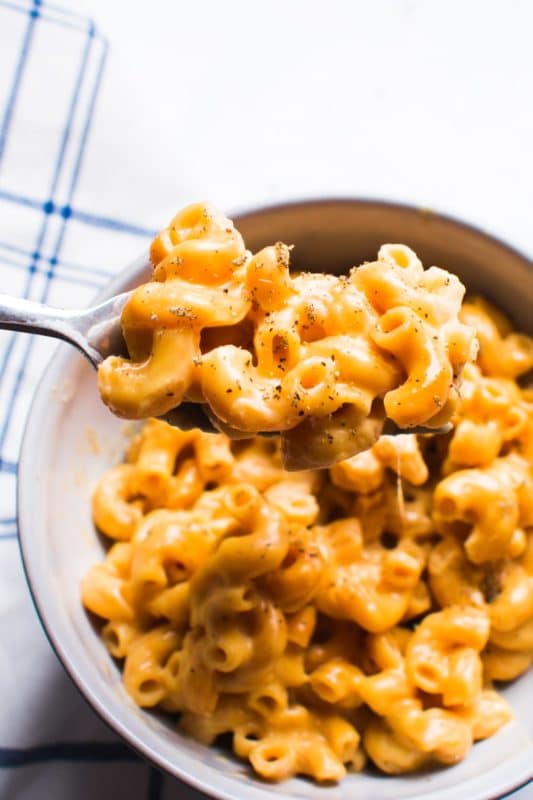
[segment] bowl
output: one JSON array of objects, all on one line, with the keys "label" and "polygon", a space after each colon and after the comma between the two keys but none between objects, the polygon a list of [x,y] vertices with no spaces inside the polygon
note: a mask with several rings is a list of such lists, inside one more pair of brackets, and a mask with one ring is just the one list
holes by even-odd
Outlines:
[{"label": "bowl", "polygon": [[[51,643],[70,676],[90,704],[122,738],[152,763],[215,798],[269,800],[275,797],[308,800],[347,800],[356,796],[361,800],[455,800],[460,796],[480,800],[496,797],[533,779],[533,671],[503,689],[515,712],[515,719],[493,737],[475,745],[467,759],[459,765],[407,777],[384,777],[370,772],[348,776],[339,786],[321,787],[299,778],[273,786],[254,779],[248,766],[226,752],[201,745],[177,733],[167,718],[138,709],[123,688],[119,669],[108,654],[80,600],[80,581],[90,566],[101,558],[104,548],[91,523],[90,492],[103,471],[120,460],[124,447],[124,423],[112,416],[99,400],[94,372],[77,353],[61,344],[38,388],[28,420],[20,458],[18,496],[21,549],[28,581],[39,616]],[[256,210],[233,217],[251,250],[280,239],[295,246],[293,266],[339,271],[374,257],[382,242],[405,242],[419,254],[425,265],[438,264],[458,274],[470,290],[484,293],[506,311],[520,329],[532,334],[533,282],[531,261],[507,245],[481,231],[450,218],[420,209],[382,202],[331,199],[295,203]],[[148,278],[147,258],[143,257],[122,272],[108,287],[101,299],[128,289]]]}]

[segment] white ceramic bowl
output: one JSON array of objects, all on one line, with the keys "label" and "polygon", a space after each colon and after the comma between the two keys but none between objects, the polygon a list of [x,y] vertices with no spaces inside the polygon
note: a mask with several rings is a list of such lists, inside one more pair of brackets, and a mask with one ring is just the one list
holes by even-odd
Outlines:
[{"label": "white ceramic bowl", "polygon": [[[247,765],[216,748],[207,748],[177,733],[167,719],[138,709],[122,688],[120,671],[108,655],[80,601],[80,582],[90,565],[101,559],[103,547],[91,524],[90,492],[104,469],[120,460],[124,445],[123,423],[113,417],[99,401],[94,372],[76,352],[61,344],[38,389],[27,424],[19,469],[19,515],[21,544],[28,581],[41,621],[57,654],[84,696],[118,734],[150,761],[215,798],[261,800],[288,797],[304,800],[400,800],[406,798],[421,800],[485,800],[499,796],[533,778],[533,670],[503,690],[515,711],[516,719],[494,737],[475,745],[467,759],[458,766],[403,778],[383,777],[371,772],[349,776],[339,786],[324,788],[298,778],[274,787],[254,779]],[[329,200],[274,206],[235,218],[251,250],[280,239],[295,245],[294,264],[333,272],[374,257],[382,242],[405,242],[416,250],[426,265],[438,264],[458,273],[469,289],[485,293],[509,313],[522,329],[532,333],[533,296],[532,262],[502,243],[457,221],[407,207],[377,202]],[[123,272],[107,289],[105,297],[130,288],[148,275],[144,258]]]}]

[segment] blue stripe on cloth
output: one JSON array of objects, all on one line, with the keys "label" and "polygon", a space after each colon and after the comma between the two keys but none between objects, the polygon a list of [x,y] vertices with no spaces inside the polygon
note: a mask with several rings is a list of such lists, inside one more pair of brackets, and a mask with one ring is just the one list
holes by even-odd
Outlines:
[{"label": "blue stripe on cloth", "polygon": [[[68,112],[55,162],[51,185],[48,195],[50,199],[43,206],[44,213],[41,225],[34,248],[34,253],[29,267],[25,286],[22,296],[28,298],[37,266],[37,261],[35,257],[40,251],[46,234],[50,212],[53,207],[53,198],[56,190],[64,160],[66,149],[71,133],[71,129],[83,79],[87,66],[90,49],[94,36],[94,26],[91,21],[87,30],[87,36],[75,81]],[[25,372],[27,363],[32,349],[32,342],[30,338],[24,349],[21,365],[16,375],[14,384],[0,430],[0,453],[2,452],[7,434],[12,413]],[[16,337],[12,335],[7,344],[0,369],[0,374],[4,374],[13,352]],[[44,301],[47,293],[49,280],[43,289],[41,297]]]},{"label": "blue stripe on cloth", "polygon": [[152,238],[156,235],[157,231],[134,224],[104,216],[91,214],[78,210],[72,209],[71,214],[72,218],[89,225],[144,237],[148,238]]},{"label": "blue stripe on cloth", "polygon": [[[56,259],[57,266],[67,269],[86,272],[90,274],[99,274],[106,278],[110,277],[114,274],[113,271],[92,265],[83,265],[61,259]],[[8,252],[20,255],[27,259],[31,257],[35,259],[41,259],[40,253],[32,253],[28,250],[11,244],[0,241],[0,250],[5,250]],[[0,259],[5,260],[5,258],[0,255]],[[17,266],[24,266],[20,264]]]},{"label": "blue stripe on cloth", "polygon": [[31,208],[35,210],[43,210],[43,203],[34,199],[22,196],[6,190],[0,189],[0,200],[11,202]]},{"label": "blue stripe on cloth", "polygon": [[9,474],[16,474],[17,470],[17,463],[7,460],[0,458],[0,471]]},{"label": "blue stripe on cloth", "polygon": [[11,540],[18,536],[18,529],[17,522],[16,518],[0,519],[0,541]]},{"label": "blue stripe on cloth", "polygon": [[164,775],[160,771],[153,767],[150,766],[148,783],[147,800],[160,800],[162,792]]},{"label": "blue stripe on cloth", "polygon": [[[90,288],[101,288],[103,281],[101,280],[94,280],[88,277],[87,278],[75,276],[56,274],[57,279],[75,285],[81,285]],[[18,269],[27,270],[27,266],[11,259],[5,258],[5,256],[0,255],[0,264],[4,263],[9,266],[12,266]],[[48,279],[52,278],[51,270],[37,266],[35,266],[35,271],[36,273],[45,275]]]},{"label": "blue stripe on cloth", "polygon": [[[113,273],[109,270],[92,270],[91,267],[80,267],[63,264],[55,259],[61,269],[61,273],[56,273],[55,277],[60,281],[67,283],[71,283],[80,286],[86,286],[95,289],[101,289],[105,282],[110,278]],[[93,272],[97,273],[94,278],[82,277],[70,274],[63,270],[69,270],[80,271],[89,275]],[[46,270],[47,278],[51,278],[50,270]]]},{"label": "blue stripe on cloth", "polygon": [[[71,9],[67,9],[61,6],[58,6],[46,0],[46,9],[52,12],[56,12],[62,15],[66,16],[70,19],[78,20],[86,24],[87,18],[81,14],[76,12]],[[43,4],[43,0],[34,0],[40,4]]]},{"label": "blue stripe on cloth", "polygon": [[[20,367],[17,371],[9,400],[6,407],[4,416],[0,430],[0,455],[1,455],[9,429],[9,425],[17,399],[18,391],[21,385],[25,372],[32,345],[32,337],[27,336],[27,342],[24,348]],[[6,349],[6,353],[2,363],[7,364],[13,350],[17,334],[12,334],[11,338]],[[6,462],[0,458],[0,464],[3,470]]]},{"label": "blue stripe on cloth", "polygon": [[6,258],[6,257],[0,254],[0,262],[10,266],[16,267],[18,269],[23,269],[25,272],[27,269],[27,264],[21,264],[20,262],[10,258]]},{"label": "blue stripe on cloth", "polygon": [[98,267],[92,264],[91,265],[81,264],[63,260],[64,259],[57,259],[58,266],[68,269],[79,271],[79,270],[86,271],[92,274],[96,273],[106,278],[108,278],[114,274],[112,270],[101,267]]},{"label": "blue stripe on cloth", "polygon": [[56,761],[85,762],[111,762],[122,761],[135,762],[140,760],[136,753],[127,746],[119,742],[59,742],[26,748],[0,748],[0,767],[6,768],[22,767],[37,763]]},{"label": "blue stripe on cloth", "polygon": [[25,68],[36,21],[39,12],[36,9],[38,4],[34,0],[33,7],[29,14],[29,18],[22,43],[13,81],[10,92],[8,96],[0,128],[0,161],[4,150],[17,97],[22,78]]},{"label": "blue stripe on cloth", "polygon": [[43,202],[35,199],[19,195],[0,189],[0,200],[4,200],[28,207],[37,210],[42,210],[46,207],[46,214],[59,214],[65,218],[72,218],[86,224],[116,231],[144,237],[153,237],[157,232],[156,230],[106,216],[92,214],[69,206],[58,207],[50,205],[50,201]]},{"label": "blue stripe on cloth", "polygon": [[[3,470],[3,462],[1,458],[2,449],[8,424],[10,419],[11,413],[15,400],[15,392],[13,391],[9,402],[7,411],[4,417],[2,425],[2,432],[0,438],[0,466]],[[12,333],[7,342],[0,367],[0,375],[4,375],[12,355],[16,339],[16,334]],[[31,286],[33,275],[36,269],[33,262],[28,268],[28,274],[22,297],[27,297]]]},{"label": "blue stripe on cloth", "polygon": [[[88,135],[91,127],[96,101],[102,78],[107,56],[108,45],[105,41],[87,110],[84,126],[80,138],[77,156],[72,173],[67,195],[67,202],[61,214],[61,224],[52,255],[51,264],[51,278],[53,277],[54,267],[54,261],[57,257],[63,242],[68,216],[66,211],[70,206],[78,180]],[[88,57],[91,41],[95,33],[94,23],[90,22],[88,30],[88,37],[86,51]],[[43,300],[47,296],[49,288],[48,283],[43,289]]]},{"label": "blue stripe on cloth", "polygon": [[13,245],[8,243],[0,242],[0,248],[8,251],[14,253],[21,255],[27,258],[31,255],[29,251],[23,248],[19,247]]},{"label": "blue stripe on cloth", "polygon": [[[34,0],[34,4],[39,7],[39,17],[48,23],[71,29],[78,31],[84,31],[86,28],[86,18],[57,6],[47,3],[43,9],[41,0]],[[24,14],[30,14],[32,9],[22,6],[17,5],[9,0],[0,0],[0,6],[9,10]],[[47,11],[53,12],[49,15]],[[77,20],[81,21],[78,24]],[[57,16],[52,15],[57,14]]]},{"label": "blue stripe on cloth", "polygon": [[56,258],[55,263],[61,268],[69,270],[73,270],[77,272],[81,271],[85,273],[100,275],[103,279],[108,279],[114,275],[113,270],[96,267],[93,265],[85,265],[73,263]]},{"label": "blue stripe on cloth", "polygon": [[85,75],[91,46],[94,33],[94,26],[91,21],[88,28],[85,45],[81,56],[79,69],[78,69],[65,124],[64,126],[59,148],[56,158],[56,162],[49,195],[51,203],[56,189],[64,159],[67,146],[71,133],[73,119],[78,101],[83,79]]}]

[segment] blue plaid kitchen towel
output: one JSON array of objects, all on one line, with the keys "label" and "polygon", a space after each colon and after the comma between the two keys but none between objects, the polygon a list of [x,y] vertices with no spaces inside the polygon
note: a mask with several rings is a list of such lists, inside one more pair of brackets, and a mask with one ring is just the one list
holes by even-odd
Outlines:
[{"label": "blue plaid kitchen towel", "polygon": [[[110,265],[125,265],[124,252],[133,256],[145,248],[153,231],[100,215],[93,209],[80,208],[76,203],[86,145],[105,65],[108,46],[91,21],[38,0],[0,0],[0,292],[71,308],[86,305],[111,276]],[[37,383],[55,344],[47,339],[0,331],[0,800],[121,800],[170,800],[174,798],[200,798],[199,794],[148,766],[100,721],[67,678],[42,632],[25,583],[18,549],[15,498],[17,459],[26,415]]]}]

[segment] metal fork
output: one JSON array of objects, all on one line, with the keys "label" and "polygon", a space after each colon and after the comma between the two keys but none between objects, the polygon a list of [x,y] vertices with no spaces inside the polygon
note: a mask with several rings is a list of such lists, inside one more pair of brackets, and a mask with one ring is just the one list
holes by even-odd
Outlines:
[{"label": "metal fork", "polygon": [[[80,310],[71,310],[52,307],[32,301],[0,294],[0,329],[4,329],[42,335],[63,340],[75,346],[89,361],[95,370],[108,355],[128,355],[120,324],[121,312],[132,292],[126,292],[113,297],[97,306]],[[215,430],[202,405],[195,403],[184,403],[161,417],[178,428],[189,429],[195,427],[211,432]],[[387,418],[383,432],[387,435],[396,435],[404,433],[426,434],[447,433],[451,430],[451,423],[434,430],[420,426],[401,429]]]}]

